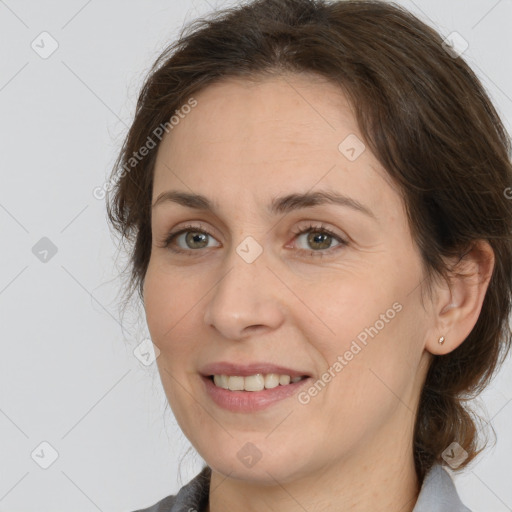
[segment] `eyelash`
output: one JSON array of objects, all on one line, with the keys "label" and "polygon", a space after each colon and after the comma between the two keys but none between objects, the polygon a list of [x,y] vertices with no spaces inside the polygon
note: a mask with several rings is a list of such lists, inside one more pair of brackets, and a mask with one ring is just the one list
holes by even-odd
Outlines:
[{"label": "eyelash", "polygon": [[[314,231],[322,234],[326,234],[337,240],[340,244],[327,250],[310,251],[306,249],[300,249],[301,252],[305,252],[314,257],[323,257],[327,252],[328,254],[349,244],[347,241],[322,224],[318,225],[310,224],[292,232],[297,237],[310,231]],[[215,237],[206,229],[200,225],[188,225],[178,231],[169,234],[163,241],[162,248],[166,248],[175,253],[186,254],[192,257],[194,252],[198,252],[199,250],[190,249],[188,250],[173,248],[171,248],[171,244],[175,238],[184,233],[191,231],[198,233],[205,234],[213,238]]]}]

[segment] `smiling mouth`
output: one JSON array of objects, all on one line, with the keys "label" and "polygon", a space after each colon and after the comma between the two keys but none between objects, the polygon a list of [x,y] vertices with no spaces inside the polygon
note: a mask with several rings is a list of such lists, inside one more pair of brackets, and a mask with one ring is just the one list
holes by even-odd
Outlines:
[{"label": "smiling mouth", "polygon": [[209,379],[213,382],[216,387],[232,391],[243,391],[256,392],[296,383],[309,377],[307,375],[291,378],[290,375],[280,374],[271,374],[258,374],[247,376],[210,375]]}]

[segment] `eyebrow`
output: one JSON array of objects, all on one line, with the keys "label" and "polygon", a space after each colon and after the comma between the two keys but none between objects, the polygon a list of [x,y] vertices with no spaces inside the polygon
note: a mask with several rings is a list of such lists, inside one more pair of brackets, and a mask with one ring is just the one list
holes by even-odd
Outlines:
[{"label": "eyebrow", "polygon": [[[272,214],[276,215],[290,212],[294,210],[308,208],[324,204],[334,204],[350,208],[377,220],[375,214],[366,206],[357,200],[349,197],[345,195],[330,191],[316,191],[305,193],[294,193],[279,197],[274,198],[268,207],[268,211]],[[179,204],[185,207],[198,210],[215,212],[216,209],[212,202],[205,196],[198,194],[179,191],[167,191],[160,194],[152,206],[154,208],[164,203],[170,202]]]}]

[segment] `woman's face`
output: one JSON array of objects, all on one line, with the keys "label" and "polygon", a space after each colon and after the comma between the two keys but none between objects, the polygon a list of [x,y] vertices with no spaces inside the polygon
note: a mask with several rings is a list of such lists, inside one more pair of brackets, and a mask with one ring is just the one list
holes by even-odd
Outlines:
[{"label": "woman's face", "polygon": [[[337,464],[373,464],[399,454],[412,459],[412,438],[415,410],[430,356],[424,349],[431,322],[419,298],[423,277],[420,256],[412,240],[400,197],[375,157],[362,144],[360,131],[342,92],[333,85],[305,75],[290,75],[254,83],[232,79],[210,86],[195,96],[197,103],[162,140],[155,167],[152,218],[153,245],[144,291],[146,317],[152,340],[160,351],[157,362],[165,392],[181,429],[212,469],[231,477],[262,482],[285,482]],[[204,196],[205,201],[161,195],[170,192]],[[186,228],[165,247],[163,240]],[[290,377],[308,377],[287,385]],[[339,195],[338,202],[325,199]]]}]

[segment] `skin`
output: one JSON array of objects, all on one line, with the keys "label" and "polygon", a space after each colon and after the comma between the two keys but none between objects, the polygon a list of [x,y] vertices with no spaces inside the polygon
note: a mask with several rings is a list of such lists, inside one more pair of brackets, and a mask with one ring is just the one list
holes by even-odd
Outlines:
[{"label": "skin", "polygon": [[[436,283],[433,301],[421,304],[422,260],[410,232],[402,200],[383,168],[368,148],[354,161],[349,161],[337,147],[351,133],[363,139],[349,105],[339,88],[313,75],[295,74],[263,78],[256,83],[233,78],[209,86],[194,96],[199,104],[162,140],[156,160],[153,201],[164,191],[175,190],[205,194],[217,207],[216,212],[198,211],[168,201],[152,209],[153,248],[144,286],[144,305],[151,338],[160,351],[157,363],[165,392],[180,428],[212,469],[209,510],[288,511],[296,510],[413,511],[420,487],[414,468],[412,446],[414,417],[431,355],[448,353],[462,343],[477,321],[494,261],[491,247],[483,242],[460,263],[475,277],[453,280],[451,288],[443,282]],[[265,361],[306,371],[317,380],[348,350],[359,333],[372,325],[397,302],[403,307],[306,405],[293,396],[256,413],[230,412],[219,407],[206,395],[198,370],[207,363],[225,361],[244,363]],[[327,204],[271,216],[265,208],[276,195],[330,189],[360,201],[374,213],[374,218],[344,206]],[[172,246],[195,254],[175,254],[161,243],[169,235],[189,223],[209,230],[206,249],[182,236]],[[308,233],[297,236],[294,231],[312,222],[312,235],[322,223],[348,242],[347,246],[328,236],[325,246],[308,242]],[[264,251],[253,263],[247,263],[235,250],[248,235],[254,238]],[[236,454],[248,441],[258,448],[262,458],[250,468],[242,464]],[[437,341],[442,334],[447,339],[442,346]]]}]

